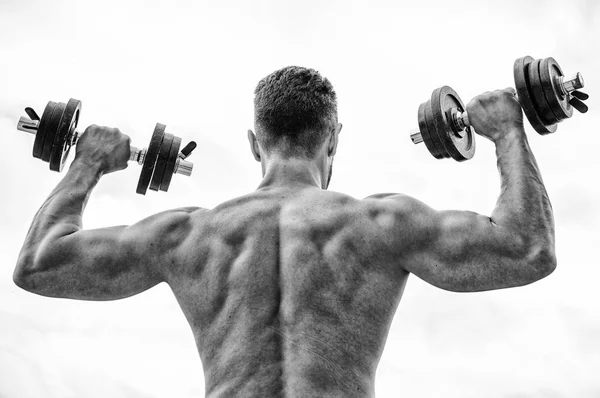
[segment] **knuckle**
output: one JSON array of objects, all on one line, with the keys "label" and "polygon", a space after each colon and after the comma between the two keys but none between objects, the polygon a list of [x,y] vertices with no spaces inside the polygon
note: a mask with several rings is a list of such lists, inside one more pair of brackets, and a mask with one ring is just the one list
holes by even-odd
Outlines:
[{"label": "knuckle", "polygon": [[477,98],[474,98],[466,104],[466,107],[467,111],[471,109],[472,109],[476,108],[477,104]]},{"label": "knuckle", "polygon": [[475,107],[480,107],[483,103],[485,99],[483,96],[483,94],[479,95],[472,99],[470,103],[472,107],[477,108]]},{"label": "knuckle", "polygon": [[483,102],[488,96],[489,98],[489,92],[487,91],[476,96],[475,98],[479,104],[480,103]]},{"label": "knuckle", "polygon": [[96,130],[97,130],[98,126],[94,124],[90,125],[85,129],[86,134],[88,132],[92,132]]}]

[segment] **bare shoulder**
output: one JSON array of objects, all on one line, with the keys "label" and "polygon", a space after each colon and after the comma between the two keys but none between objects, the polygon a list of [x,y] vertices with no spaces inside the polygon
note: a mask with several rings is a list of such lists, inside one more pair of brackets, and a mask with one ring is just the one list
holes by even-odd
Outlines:
[{"label": "bare shoulder", "polygon": [[164,211],[148,217],[126,228],[123,232],[124,237],[128,240],[154,242],[156,246],[164,250],[168,250],[177,246],[183,241],[190,232],[201,217],[207,210],[199,207],[182,207]]},{"label": "bare shoulder", "polygon": [[370,203],[376,203],[389,204],[400,205],[404,207],[409,207],[413,206],[422,205],[423,203],[416,199],[408,195],[400,193],[377,193],[368,196],[362,200],[363,202]]},{"label": "bare shoulder", "polygon": [[367,207],[372,213],[376,213],[377,215],[393,217],[396,222],[402,222],[406,227],[406,223],[425,223],[430,220],[434,213],[433,209],[422,202],[408,195],[397,193],[379,193],[368,196],[362,200],[363,205]]},{"label": "bare shoulder", "polygon": [[156,229],[164,231],[164,232],[181,227],[185,227],[185,225],[201,214],[207,211],[207,209],[196,207],[181,207],[160,212],[146,218],[129,227],[137,230],[142,229]]},{"label": "bare shoulder", "polygon": [[410,257],[413,253],[428,245],[437,234],[440,226],[439,213],[421,201],[408,195],[396,193],[382,193],[371,195],[362,199],[361,203],[368,215],[369,224],[379,240],[402,258]]}]

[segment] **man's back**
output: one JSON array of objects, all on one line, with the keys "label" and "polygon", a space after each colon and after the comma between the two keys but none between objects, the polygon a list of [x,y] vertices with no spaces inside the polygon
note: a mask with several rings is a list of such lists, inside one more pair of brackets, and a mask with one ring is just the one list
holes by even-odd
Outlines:
[{"label": "man's back", "polygon": [[212,210],[192,213],[190,234],[179,248],[181,260],[172,266],[167,279],[193,330],[205,372],[207,396],[364,396],[373,394],[376,367],[383,349],[388,330],[408,275],[399,265],[393,251],[377,236],[385,227],[385,216],[379,211],[375,200],[359,201],[348,196],[312,188],[276,188],[261,190],[225,203]]}]

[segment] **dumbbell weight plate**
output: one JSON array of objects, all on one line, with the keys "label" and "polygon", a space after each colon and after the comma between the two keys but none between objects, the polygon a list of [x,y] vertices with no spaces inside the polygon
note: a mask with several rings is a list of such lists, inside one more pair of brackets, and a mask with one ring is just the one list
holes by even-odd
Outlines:
[{"label": "dumbbell weight plate", "polygon": [[432,129],[430,129],[427,123],[425,110],[428,105],[429,101],[420,104],[418,111],[418,117],[419,129],[424,142],[427,148],[432,155],[437,159],[442,159],[443,157],[434,142],[434,140],[437,140],[437,133]]},{"label": "dumbbell weight plate", "polygon": [[171,180],[174,173],[176,162],[179,157],[179,152],[181,144],[181,138],[174,136],[167,162],[165,168],[164,175],[161,182],[159,189],[165,192],[167,191],[170,185]]},{"label": "dumbbell weight plate", "polygon": [[514,63],[513,72],[515,84],[519,102],[526,116],[530,123],[537,132],[542,135],[555,132],[557,127],[556,124],[545,126],[536,111],[532,101],[532,96],[529,85],[528,68],[533,60],[533,58],[529,56],[526,56],[518,59]]},{"label": "dumbbell weight plate", "polygon": [[74,133],[78,123],[79,115],[81,108],[81,101],[74,99],[70,99],[66,106],[60,121],[54,140],[54,144],[50,156],[50,169],[54,171],[61,172],[63,168],[72,145],[72,135]]},{"label": "dumbbell weight plate", "polygon": [[557,78],[564,75],[558,63],[551,57],[541,60],[540,65],[541,86],[552,111],[557,119],[560,121],[571,117],[573,113],[573,107],[568,103],[569,98],[563,94],[558,86]]},{"label": "dumbbell weight plate", "polygon": [[444,86],[437,89],[432,93],[431,100],[431,106],[433,114],[433,118],[438,135],[443,145],[450,157],[457,161],[464,161],[472,158],[475,151],[475,142],[472,128],[468,126],[460,136],[453,127],[451,119],[450,111],[453,107],[464,113],[465,106],[456,92],[448,86]]},{"label": "dumbbell weight plate", "polygon": [[36,133],[33,148],[33,157],[41,159],[45,139],[46,131],[47,126],[49,121],[52,117],[52,115],[57,104],[53,101],[49,101],[45,108],[39,123],[38,129]]},{"label": "dumbbell weight plate", "polygon": [[[426,110],[427,118],[427,122],[430,127],[434,132],[434,134],[437,138],[435,142],[438,147],[443,158],[450,158],[451,156],[449,151],[446,146],[448,143],[444,136],[443,129],[438,129],[438,126],[436,120],[440,112],[444,112],[440,109],[434,109],[434,97],[436,97],[436,92],[439,91],[439,88],[433,91]],[[438,104],[437,106],[438,108],[442,105]]]},{"label": "dumbbell weight plate", "polygon": [[165,133],[165,125],[157,123],[150,141],[142,167],[136,191],[139,194],[145,195],[152,177],[156,164],[157,159]]},{"label": "dumbbell weight plate", "polygon": [[57,103],[54,109],[46,127],[45,132],[44,144],[42,148],[42,161],[49,162],[52,149],[54,145],[54,140],[66,105],[63,103]]},{"label": "dumbbell weight plate", "polygon": [[167,163],[173,140],[173,134],[165,133],[161,146],[153,175],[151,181],[150,185],[150,189],[154,191],[158,191],[162,181],[164,175],[166,163]]},{"label": "dumbbell weight plate", "polygon": [[450,156],[444,145],[442,137],[436,128],[434,112],[433,112],[431,100],[428,100],[425,106],[425,120],[427,124],[429,130],[434,144],[437,148],[439,156],[438,159],[449,158]]},{"label": "dumbbell weight plate", "polygon": [[556,117],[549,104],[544,93],[540,76],[540,60],[534,60],[529,65],[527,73],[530,84],[530,91],[532,95],[534,107],[538,116],[544,125],[550,125],[558,123],[559,121]]}]

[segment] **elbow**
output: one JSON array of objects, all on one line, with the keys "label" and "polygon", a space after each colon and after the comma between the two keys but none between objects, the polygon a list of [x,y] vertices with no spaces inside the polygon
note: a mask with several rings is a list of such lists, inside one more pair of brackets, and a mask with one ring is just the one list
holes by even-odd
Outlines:
[{"label": "elbow", "polygon": [[534,271],[534,281],[542,279],[553,273],[557,266],[557,262],[554,247],[554,245],[540,245],[531,249],[528,258],[528,262]]},{"label": "elbow", "polygon": [[19,287],[27,291],[35,293],[35,282],[37,272],[40,268],[35,261],[35,255],[31,254],[21,253],[21,254],[17,262],[17,264],[13,274],[13,282]]},{"label": "elbow", "polygon": [[16,268],[13,274],[13,282],[19,287],[27,291],[31,291],[32,289],[31,277],[31,273],[26,271],[24,267],[19,263]]},{"label": "elbow", "polygon": [[548,276],[553,273],[557,266],[557,261],[555,252],[554,235],[538,235],[533,237],[529,237],[519,234],[515,234],[512,241],[510,252],[509,256],[516,265],[517,263],[519,268],[517,285],[519,286],[532,283],[540,280]]}]

